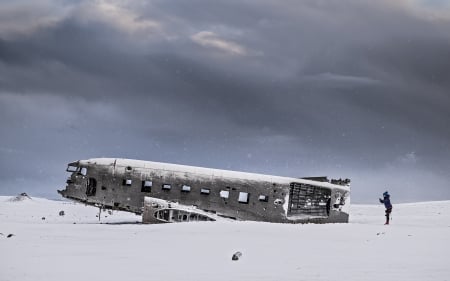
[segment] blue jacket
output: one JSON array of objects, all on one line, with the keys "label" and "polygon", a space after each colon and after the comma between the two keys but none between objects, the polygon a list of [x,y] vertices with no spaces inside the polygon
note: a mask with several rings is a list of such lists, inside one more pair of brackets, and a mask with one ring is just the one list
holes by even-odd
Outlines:
[{"label": "blue jacket", "polygon": [[379,199],[380,203],[384,203],[386,209],[388,209],[392,208],[392,205],[390,201],[390,195],[386,195],[385,194],[384,199]]}]

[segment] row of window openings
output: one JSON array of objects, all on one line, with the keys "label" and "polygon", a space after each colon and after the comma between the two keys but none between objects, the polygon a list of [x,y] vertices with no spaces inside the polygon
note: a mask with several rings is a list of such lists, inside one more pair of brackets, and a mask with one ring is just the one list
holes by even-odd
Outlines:
[{"label": "row of window openings", "polygon": [[[249,200],[250,194],[246,192],[239,192],[238,202],[248,204]],[[152,182],[153,181],[142,181],[142,185],[141,192],[151,192]],[[221,190],[219,194],[221,198],[225,199],[229,198],[229,193],[231,193],[227,190]],[[181,190],[183,192],[190,192],[191,190],[191,186],[187,185],[182,185]],[[268,202],[268,196],[266,195],[259,195],[258,200],[262,202]],[[208,195],[210,194],[210,189],[208,188],[201,188],[200,191],[201,194]],[[130,179],[124,179],[123,181],[123,185],[127,186],[131,186],[132,184],[132,180]],[[171,184],[163,184],[162,187],[163,190],[171,190]]]}]

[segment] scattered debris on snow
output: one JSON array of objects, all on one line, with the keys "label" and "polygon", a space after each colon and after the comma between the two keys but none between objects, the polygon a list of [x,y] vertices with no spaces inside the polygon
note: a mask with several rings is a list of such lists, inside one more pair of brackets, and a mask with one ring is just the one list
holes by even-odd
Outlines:
[{"label": "scattered debris on snow", "polygon": [[234,253],[232,257],[233,262],[234,261],[239,260],[239,259],[242,255],[242,253],[238,251],[239,252]]}]

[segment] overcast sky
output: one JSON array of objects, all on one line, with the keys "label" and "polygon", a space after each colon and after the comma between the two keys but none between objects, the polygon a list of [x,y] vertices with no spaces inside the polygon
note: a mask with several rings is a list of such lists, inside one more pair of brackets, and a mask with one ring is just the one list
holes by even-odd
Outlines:
[{"label": "overcast sky", "polygon": [[67,162],[97,157],[120,157],[296,177],[325,176],[352,179],[352,202],[375,203],[385,190],[390,190],[393,202],[403,202],[450,199],[450,1],[433,0],[364,1],[360,0],[248,1],[220,1],[200,0],[178,1],[101,0],[97,1],[26,0],[0,1],[0,194],[9,195],[26,192],[32,195],[59,198],[56,190],[65,187]]}]

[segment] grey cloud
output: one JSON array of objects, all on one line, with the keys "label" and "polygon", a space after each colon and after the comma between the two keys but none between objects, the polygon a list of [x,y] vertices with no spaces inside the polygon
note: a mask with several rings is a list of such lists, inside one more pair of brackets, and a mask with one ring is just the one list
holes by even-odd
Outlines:
[{"label": "grey cloud", "polygon": [[[71,12],[61,13],[54,22],[34,27],[31,32],[0,37],[0,127],[3,138],[0,142],[1,160],[1,176],[9,182],[2,190],[17,190],[21,180],[38,182],[36,191],[50,194],[49,185],[64,184],[64,163],[80,158],[99,157],[127,157],[294,176],[323,175],[354,178],[355,198],[362,201],[378,192],[382,181],[392,182],[392,188],[400,193],[403,189],[401,179],[416,178],[408,186],[416,192],[414,196],[404,195],[404,199],[437,198],[421,190],[425,181],[417,179],[419,174],[437,186],[435,191],[448,197],[450,193],[442,184],[448,176],[443,172],[450,168],[450,137],[447,122],[450,118],[448,44],[449,22],[423,19],[401,5],[392,5],[387,2],[333,1],[275,2],[271,1],[245,2],[234,1],[212,2],[198,0],[184,3],[168,1],[121,2],[117,14],[111,15],[100,9],[96,13],[82,14],[88,2],[67,2]],[[416,163],[409,161],[413,151]]]}]

